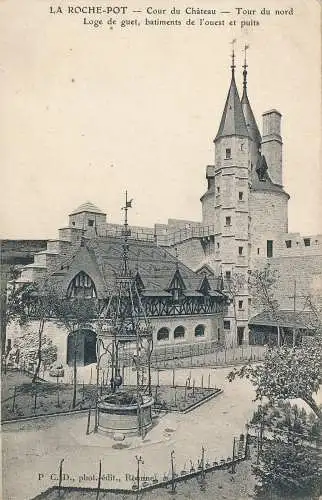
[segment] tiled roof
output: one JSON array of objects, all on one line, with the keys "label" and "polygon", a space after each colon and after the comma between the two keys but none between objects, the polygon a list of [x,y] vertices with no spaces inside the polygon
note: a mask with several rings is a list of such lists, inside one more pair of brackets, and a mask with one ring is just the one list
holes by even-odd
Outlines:
[{"label": "tiled roof", "polygon": [[258,128],[252,109],[250,105],[247,93],[245,87],[244,89],[241,101],[243,113],[245,118],[246,125],[250,136],[257,145],[261,145],[261,135]]},{"label": "tiled roof", "polygon": [[312,330],[316,328],[317,324],[316,318],[312,312],[308,311],[292,311],[280,310],[274,316],[271,311],[264,311],[256,315],[249,320],[249,325],[251,326],[255,325],[260,326],[276,326],[292,328],[300,328]]},{"label": "tiled roof", "polygon": [[[174,276],[177,268],[185,286],[185,291],[190,292],[199,290],[202,281],[200,276],[189,268],[179,261],[165,249],[151,242],[147,242],[135,240],[129,242],[128,265],[133,275],[138,273],[143,283],[144,289],[146,293],[151,292],[151,293],[168,291],[170,283]],[[88,250],[95,256],[95,260],[101,265],[104,275],[105,281],[113,280],[120,271],[122,265],[123,241],[119,238],[107,237],[109,238],[98,238],[90,240],[87,244]],[[214,290],[219,289],[220,280],[215,278],[208,278],[210,286]]]},{"label": "tiled roof", "polygon": [[215,141],[221,137],[228,136],[236,135],[240,136],[249,137],[249,132],[248,132],[243,112],[242,107],[235,80],[234,75],[232,75],[231,83],[230,86],[225,105],[218,132],[216,136]]},{"label": "tiled roof", "polygon": [[82,204],[74,210],[72,211],[70,215],[73,215],[78,214],[84,212],[88,212],[92,213],[101,214],[105,215],[105,213],[92,203],[88,201]]}]

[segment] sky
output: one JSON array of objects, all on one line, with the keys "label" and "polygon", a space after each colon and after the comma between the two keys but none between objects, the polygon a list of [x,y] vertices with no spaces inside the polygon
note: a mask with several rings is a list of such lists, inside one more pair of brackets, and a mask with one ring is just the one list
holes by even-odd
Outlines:
[{"label": "sky", "polygon": [[[1,156],[0,238],[57,238],[57,228],[67,225],[69,212],[88,199],[105,211],[109,222],[120,223],[125,189],[134,200],[129,223],[150,226],[156,223],[166,223],[169,217],[201,221],[200,197],[206,189],[205,168],[214,161],[213,139],[217,132],[230,81],[231,40],[236,39],[236,79],[241,93],[242,82],[243,46],[248,43],[248,95],[260,129],[262,113],[274,107],[281,112],[284,149],[284,187],[291,197],[289,204],[289,230],[307,235],[322,232],[321,107],[321,79],[320,4],[315,0],[269,1],[269,9],[294,7],[293,14],[262,16],[236,15],[236,2],[207,0],[191,3],[180,0],[175,3],[177,8],[194,7],[231,11],[237,26],[169,27],[145,26],[124,28],[88,27],[82,23],[84,15],[50,14],[49,7],[90,4],[83,2],[60,2],[5,0],[0,2],[1,98],[0,152]],[[132,0],[129,8],[142,10],[142,21],[149,3],[142,0]],[[172,3],[160,0],[151,2],[156,8],[171,9]],[[261,9],[266,2],[248,0],[247,8]],[[259,21],[259,26],[240,27],[240,20]],[[90,5],[106,5],[101,0]],[[116,1],[109,5],[127,5]]]}]

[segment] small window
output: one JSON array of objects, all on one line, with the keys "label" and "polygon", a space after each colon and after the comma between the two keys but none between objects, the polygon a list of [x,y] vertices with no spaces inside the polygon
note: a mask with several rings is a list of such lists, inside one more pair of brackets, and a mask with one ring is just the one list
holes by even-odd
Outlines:
[{"label": "small window", "polygon": [[231,224],[231,217],[229,216],[228,215],[225,219],[226,226],[230,226]]},{"label": "small window", "polygon": [[226,271],[225,274],[226,279],[231,279],[231,271]]},{"label": "small window", "polygon": [[271,240],[267,240],[267,257],[269,258],[273,256],[273,241]]},{"label": "small window", "polygon": [[238,307],[239,309],[243,309],[243,300],[239,300],[238,303]]},{"label": "small window", "polygon": [[184,338],[185,334],[185,330],[183,326],[179,326],[175,328],[174,333],[174,339],[180,338]]},{"label": "small window", "polygon": [[157,340],[161,341],[164,340],[168,340],[169,338],[169,329],[165,327],[163,327],[159,329],[157,333]]},{"label": "small window", "polygon": [[286,240],[285,243],[287,248],[291,248],[292,246],[292,241],[290,240]]},{"label": "small window", "polygon": [[240,191],[239,194],[239,201],[242,201],[243,199],[243,195],[244,193]]},{"label": "small window", "polygon": [[220,188],[221,187],[217,186],[217,194],[221,193],[220,192]]},{"label": "small window", "polygon": [[238,252],[239,256],[242,256],[243,254],[243,247],[241,246],[238,247]]},{"label": "small window", "polygon": [[231,159],[231,148],[226,148],[226,159]]},{"label": "small window", "polygon": [[75,226],[75,221],[73,221],[72,224],[72,226]]},{"label": "small window", "polygon": [[217,249],[221,248],[220,247],[220,243],[218,241],[217,243]]},{"label": "small window", "polygon": [[94,220],[93,219],[89,219],[88,221],[88,225],[89,227],[93,227],[94,225]]},{"label": "small window", "polygon": [[201,337],[205,335],[205,326],[201,324],[199,325],[197,325],[195,329],[195,337]]},{"label": "small window", "polygon": [[304,244],[306,247],[311,245],[311,239],[309,238],[304,238]]},{"label": "small window", "polygon": [[259,256],[260,252],[260,248],[257,248],[257,253]]},{"label": "small window", "polygon": [[224,329],[226,330],[230,330],[230,320],[224,320]]},{"label": "small window", "polygon": [[248,305],[251,306],[252,300],[251,298],[248,298]]}]

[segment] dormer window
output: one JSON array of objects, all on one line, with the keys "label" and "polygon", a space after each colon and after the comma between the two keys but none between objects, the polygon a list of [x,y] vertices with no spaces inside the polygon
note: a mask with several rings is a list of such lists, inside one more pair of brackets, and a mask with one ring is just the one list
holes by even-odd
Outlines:
[{"label": "dormer window", "polygon": [[226,148],[226,154],[225,159],[231,159],[231,148]]},{"label": "dormer window", "polygon": [[88,226],[90,227],[94,227],[94,220],[92,219],[88,219]]},{"label": "dormer window", "polygon": [[182,291],[186,288],[182,278],[178,269],[176,271],[168,289],[171,292],[173,299],[174,302],[178,302],[180,298]]}]

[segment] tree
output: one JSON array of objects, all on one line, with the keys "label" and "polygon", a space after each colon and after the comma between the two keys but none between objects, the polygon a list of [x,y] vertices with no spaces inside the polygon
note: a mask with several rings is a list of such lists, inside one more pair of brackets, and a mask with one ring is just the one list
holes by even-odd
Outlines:
[{"label": "tree", "polygon": [[256,395],[256,400],[262,400],[266,397],[269,401],[286,400],[298,398],[306,402],[321,421],[322,415],[321,410],[315,401],[313,396],[319,389],[322,380],[320,355],[321,349],[321,337],[317,345],[311,345],[304,348],[298,347],[291,348],[283,346],[279,348],[269,349],[266,351],[264,359],[261,364],[251,365],[250,363],[240,368],[236,368],[228,374],[229,381],[233,381],[237,377],[245,377],[249,379],[255,387]]},{"label": "tree", "polygon": [[[34,363],[39,361],[38,343],[39,339],[37,331],[32,330],[27,332],[22,336],[14,340],[13,347],[11,355],[15,358],[16,362],[21,364],[22,359],[28,363]],[[45,369],[52,365],[57,359],[57,346],[54,345],[52,340],[45,336],[42,336],[40,349],[41,349],[40,359],[42,364]]]},{"label": "tree", "polygon": [[293,443],[285,442],[279,439],[265,440],[260,457],[259,463],[253,466],[253,472],[259,481],[259,483],[255,488],[257,498],[267,499],[268,498],[282,499],[293,498],[314,498],[315,494],[319,499],[319,458],[318,451],[313,448],[307,447],[295,442]]},{"label": "tree", "polygon": [[280,346],[281,340],[281,334],[278,314],[279,306],[278,302],[275,298],[275,292],[279,277],[278,272],[272,269],[269,264],[263,269],[256,269],[252,271],[249,277],[249,287],[254,306],[259,309],[269,312],[270,316],[277,323],[277,345]]},{"label": "tree", "polygon": [[53,312],[53,320],[61,326],[64,326],[67,330],[69,335],[72,335],[73,341],[73,391],[72,408],[75,408],[76,404],[77,388],[77,354],[79,346],[79,332],[83,329],[92,321],[98,320],[99,312],[99,303],[96,299],[80,297],[72,298],[61,297],[55,302],[55,306]]},{"label": "tree", "polygon": [[6,331],[9,324],[17,320],[20,326],[24,326],[29,320],[26,308],[26,303],[30,290],[30,283],[21,284],[17,284],[17,279],[20,273],[18,269],[13,266],[9,266],[3,273],[1,276],[0,297],[1,338],[2,352],[3,353],[2,360],[4,369],[6,368],[6,364],[10,353],[11,347],[10,343],[7,344],[6,337]]},{"label": "tree", "polygon": [[319,467],[319,458],[318,441],[320,436],[319,419],[312,413],[307,414],[304,408],[300,409],[297,405],[292,405],[288,402],[281,401],[276,404],[270,402],[258,407],[252,418],[251,423],[259,428],[256,466],[253,464],[253,471],[259,482],[255,489],[258,498],[296,498],[306,496],[310,498],[318,491]]},{"label": "tree", "polygon": [[233,306],[235,325],[235,338],[237,338],[237,309],[236,305],[237,299],[241,292],[245,292],[245,288],[247,284],[247,282],[244,275],[239,273],[235,273],[229,278],[225,279],[225,283],[224,288],[227,295]]},{"label": "tree", "polygon": [[59,296],[55,284],[46,279],[33,284],[28,298],[29,313],[31,317],[35,317],[39,321],[37,341],[37,365],[33,376],[32,383],[36,382],[39,375],[42,362],[42,357],[45,350],[43,347],[44,340],[43,336],[45,325],[53,316],[59,302]]}]

